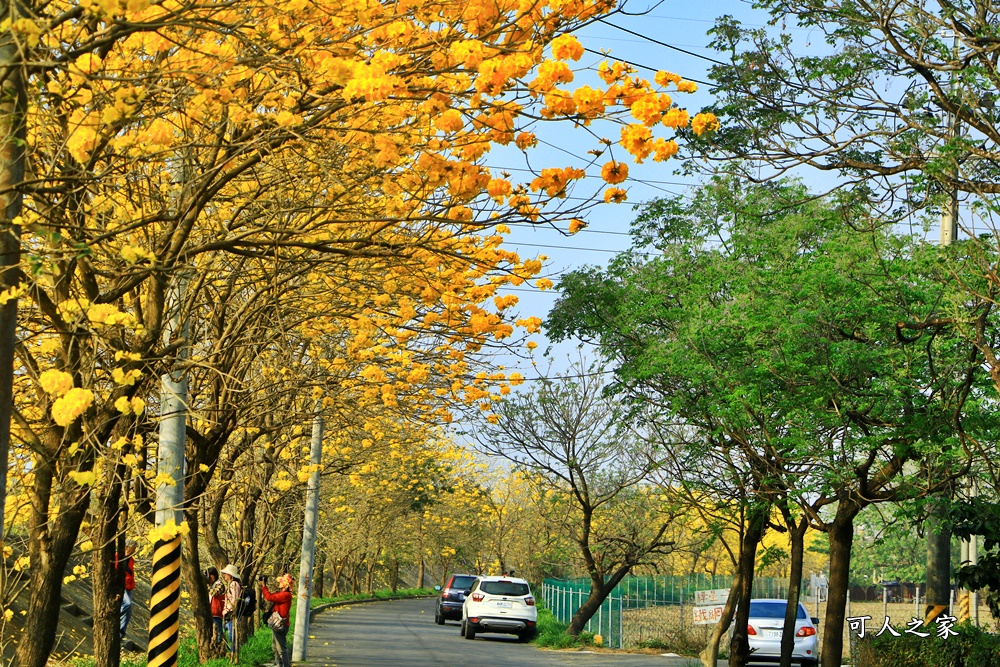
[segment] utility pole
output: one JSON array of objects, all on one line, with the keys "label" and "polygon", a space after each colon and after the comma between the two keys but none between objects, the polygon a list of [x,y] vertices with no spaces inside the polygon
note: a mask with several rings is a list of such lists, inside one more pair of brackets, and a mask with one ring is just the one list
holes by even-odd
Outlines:
[{"label": "utility pole", "polygon": [[296,621],[293,639],[292,662],[303,662],[307,656],[307,646],[310,618],[310,607],[312,591],[312,573],[314,562],[318,515],[320,476],[319,468],[322,456],[323,420],[320,410],[318,403],[313,421],[310,460],[312,468],[307,488],[297,599]]},{"label": "utility pole", "polygon": [[[181,525],[184,489],[187,406],[187,378],[183,370],[172,370],[161,376],[160,414],[157,473],[169,475],[157,486],[156,497],[155,526]],[[178,530],[169,538],[157,540],[154,545],[152,566],[148,655],[148,667],[173,667],[177,664],[179,619],[181,535]],[[164,333],[164,343],[170,345],[179,337],[183,340],[177,356],[178,361],[183,361],[187,355],[188,323],[183,314],[186,277],[181,273],[176,276],[176,283],[170,293],[173,310]]]},{"label": "utility pole", "polygon": [[[951,568],[951,533],[944,521],[945,508],[943,498],[932,498],[925,526],[927,550],[925,623],[929,623],[948,610],[950,602]],[[948,246],[957,240],[959,203],[957,189],[952,185],[949,194],[949,201],[941,216],[940,235],[940,246]],[[946,129],[949,140],[958,137],[958,115],[948,111],[945,116]],[[956,32],[953,36],[952,52],[957,55],[958,47],[958,36]],[[950,96],[954,98],[955,86],[953,75],[949,87]],[[933,466],[935,462],[933,456],[928,463]],[[948,105],[952,104],[954,100],[949,100]]]}]

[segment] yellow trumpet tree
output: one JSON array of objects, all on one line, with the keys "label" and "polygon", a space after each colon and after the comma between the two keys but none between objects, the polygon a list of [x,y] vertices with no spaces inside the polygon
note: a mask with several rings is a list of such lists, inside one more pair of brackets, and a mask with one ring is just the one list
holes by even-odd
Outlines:
[{"label": "yellow trumpet tree", "polygon": [[[13,455],[31,502],[27,533],[34,599],[15,658],[21,667],[42,667],[54,643],[61,578],[97,484],[128,474],[127,455],[142,459],[145,406],[155,407],[154,379],[167,369],[190,370],[195,362],[178,361],[178,350],[190,349],[196,362],[221,374],[241,349],[228,321],[220,322],[223,344],[201,348],[183,336],[164,336],[170,318],[205,314],[232,274],[268,277],[270,286],[241,284],[238,292],[252,304],[288,288],[303,297],[291,318],[341,321],[349,355],[390,358],[393,350],[374,351],[368,341],[407,338],[419,320],[439,337],[406,352],[414,376],[383,383],[378,366],[349,378],[350,387],[389,404],[406,387],[421,386],[428,410],[447,420],[448,410],[438,398],[488,399],[490,375],[469,377],[469,356],[504,333],[502,287],[532,277],[541,266],[500,248],[505,223],[569,221],[585,207],[565,197],[584,172],[552,166],[524,184],[490,172],[481,161],[492,146],[511,144],[530,152],[544,121],[616,119],[622,131],[596,148],[619,147],[637,159],[668,159],[677,149],[672,139],[655,136],[691,123],[670,97],[692,85],[664,72],[650,83],[619,64],[601,66],[604,88],[568,87],[583,47],[567,32],[614,7],[608,0],[467,2],[456,0],[399,2],[302,0],[229,2],[107,0],[28,2],[6,4],[0,23],[0,65],[4,70],[5,114],[1,153],[5,207],[0,225],[5,263],[18,265],[3,275],[3,317],[19,305]],[[202,492],[213,474],[214,458],[236,427],[235,391],[224,383],[211,395],[218,412],[207,432],[192,437],[190,491]],[[304,289],[333,282],[344,308],[361,308],[309,314]],[[0,369],[15,330],[9,317],[1,322]],[[615,160],[601,170],[609,184],[621,183],[628,171]],[[387,281],[368,290],[379,267],[397,270],[395,292]],[[260,317],[250,331],[282,330],[283,322]],[[441,374],[451,385],[424,386],[423,373]],[[382,311],[392,304],[394,331],[386,331]],[[117,517],[114,491],[104,500],[110,517]],[[625,192],[614,186],[603,199],[618,202]],[[691,125],[699,132],[713,129],[710,117]],[[101,561],[115,550],[103,539]],[[281,268],[270,273],[259,269],[269,261]]]}]

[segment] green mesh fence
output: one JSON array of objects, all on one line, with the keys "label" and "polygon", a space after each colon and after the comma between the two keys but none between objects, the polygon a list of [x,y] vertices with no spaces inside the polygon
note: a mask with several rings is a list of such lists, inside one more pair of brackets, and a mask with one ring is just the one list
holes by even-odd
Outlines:
[{"label": "green mesh fence", "polygon": [[[602,636],[604,645],[613,648],[623,648],[635,634],[629,632],[626,612],[649,607],[674,605],[679,606],[678,622],[690,624],[688,608],[692,606],[695,590],[729,589],[732,583],[732,576],[693,575],[679,576],[625,577],[612,592],[584,629]],[[542,597],[546,605],[560,622],[567,623],[590,594],[590,579],[563,580],[545,579],[542,589]],[[787,580],[767,577],[755,577],[752,597],[767,598],[787,598]]]}]

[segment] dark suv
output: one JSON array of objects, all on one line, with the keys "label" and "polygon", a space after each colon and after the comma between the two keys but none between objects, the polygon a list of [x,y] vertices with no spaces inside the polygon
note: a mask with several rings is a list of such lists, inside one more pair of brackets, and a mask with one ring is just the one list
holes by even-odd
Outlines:
[{"label": "dark suv", "polygon": [[449,579],[445,588],[441,590],[441,594],[438,598],[435,613],[435,622],[439,625],[443,625],[446,620],[452,620],[461,621],[464,601],[465,601],[465,592],[469,590],[477,579],[477,575],[465,574],[453,574]]}]

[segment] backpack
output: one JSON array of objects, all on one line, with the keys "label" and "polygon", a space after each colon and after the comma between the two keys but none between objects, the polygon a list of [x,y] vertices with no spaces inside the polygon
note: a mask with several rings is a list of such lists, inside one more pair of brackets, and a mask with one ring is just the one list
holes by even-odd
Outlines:
[{"label": "backpack", "polygon": [[239,604],[238,615],[244,617],[251,617],[256,610],[256,595],[254,589],[251,587],[247,587],[242,592],[242,596]]}]

